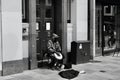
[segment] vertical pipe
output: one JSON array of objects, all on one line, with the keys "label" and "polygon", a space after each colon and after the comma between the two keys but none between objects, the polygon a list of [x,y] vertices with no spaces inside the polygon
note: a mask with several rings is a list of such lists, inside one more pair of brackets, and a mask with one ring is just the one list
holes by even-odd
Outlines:
[{"label": "vertical pipe", "polygon": [[71,0],[69,0],[69,17],[71,23]]},{"label": "vertical pipe", "polygon": [[96,8],[95,0],[93,0],[93,55],[95,58],[95,51],[96,43],[95,45],[96,40],[94,39],[96,38],[95,35],[96,37],[95,32],[96,28],[95,27],[95,6]]},{"label": "vertical pipe", "polygon": [[95,32],[95,13],[96,1],[94,0],[90,0],[90,30],[91,28],[90,32],[91,36],[90,34],[91,37],[90,37],[92,48],[91,49],[92,53],[91,51],[92,54],[91,54],[94,58],[95,56],[95,45],[96,47],[95,42],[95,35],[96,37]]},{"label": "vertical pipe", "polygon": [[1,0],[0,1],[0,69],[2,70],[1,75],[3,75],[3,67],[2,69],[3,65],[2,67],[3,55],[3,46],[2,33],[2,6],[1,2],[2,4]]},{"label": "vertical pipe", "polygon": [[105,44],[104,33],[104,5],[102,3],[102,56],[104,56],[104,48]]},{"label": "vertical pipe", "polygon": [[70,17],[69,10],[69,1],[71,0],[67,0],[67,20],[69,20],[69,15]]},{"label": "vertical pipe", "polygon": [[71,0],[67,0],[67,15],[68,17],[67,18],[69,24],[71,21]]}]

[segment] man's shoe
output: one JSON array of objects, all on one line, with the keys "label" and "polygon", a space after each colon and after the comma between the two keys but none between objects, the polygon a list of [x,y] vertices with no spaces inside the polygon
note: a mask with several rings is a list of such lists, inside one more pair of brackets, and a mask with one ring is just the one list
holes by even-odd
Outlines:
[{"label": "man's shoe", "polygon": [[51,70],[56,70],[56,68],[54,67],[52,67]]},{"label": "man's shoe", "polygon": [[62,69],[58,67],[54,68],[59,71]]}]

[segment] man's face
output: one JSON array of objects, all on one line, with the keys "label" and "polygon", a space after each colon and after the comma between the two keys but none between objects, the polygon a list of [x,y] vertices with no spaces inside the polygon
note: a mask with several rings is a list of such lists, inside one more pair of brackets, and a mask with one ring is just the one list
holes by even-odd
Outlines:
[{"label": "man's face", "polygon": [[53,41],[56,42],[57,40],[57,38],[53,38]]}]

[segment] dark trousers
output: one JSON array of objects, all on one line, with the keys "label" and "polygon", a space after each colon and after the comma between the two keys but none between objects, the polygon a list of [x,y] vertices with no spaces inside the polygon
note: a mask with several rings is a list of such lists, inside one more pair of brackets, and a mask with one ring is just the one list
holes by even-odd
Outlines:
[{"label": "dark trousers", "polygon": [[49,57],[51,58],[51,63],[49,64],[50,66],[50,68],[55,67],[59,67],[59,69],[62,65],[63,60],[59,60],[57,59],[53,56]]}]

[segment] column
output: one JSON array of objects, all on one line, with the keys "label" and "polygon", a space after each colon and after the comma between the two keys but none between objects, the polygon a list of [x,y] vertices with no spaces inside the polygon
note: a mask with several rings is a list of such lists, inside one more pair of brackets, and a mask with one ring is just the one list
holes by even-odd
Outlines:
[{"label": "column", "polygon": [[36,0],[29,0],[29,69],[33,69],[37,68],[37,64],[36,55]]},{"label": "column", "polygon": [[63,53],[65,57],[64,62],[65,64],[67,61],[67,0],[62,0],[62,53]]},{"label": "column", "polygon": [[73,40],[75,41],[84,40],[88,40],[88,0],[72,0],[71,3],[71,22],[73,25]]}]

